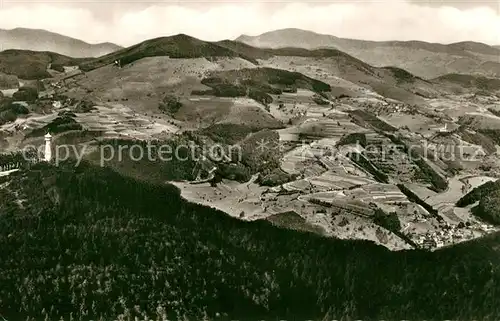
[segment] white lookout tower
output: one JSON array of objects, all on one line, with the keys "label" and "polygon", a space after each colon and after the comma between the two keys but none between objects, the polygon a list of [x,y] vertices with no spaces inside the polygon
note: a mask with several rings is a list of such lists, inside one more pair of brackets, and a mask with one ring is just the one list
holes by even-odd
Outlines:
[{"label": "white lookout tower", "polygon": [[45,144],[44,159],[46,162],[50,162],[52,158],[52,148],[51,150],[52,135],[49,133],[48,133],[44,136],[45,140]]}]

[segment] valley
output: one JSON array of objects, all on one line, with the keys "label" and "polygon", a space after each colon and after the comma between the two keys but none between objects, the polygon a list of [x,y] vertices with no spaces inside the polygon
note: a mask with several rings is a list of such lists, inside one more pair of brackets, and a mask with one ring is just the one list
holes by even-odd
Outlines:
[{"label": "valley", "polygon": [[[159,51],[143,52],[125,49],[105,58],[84,61],[84,71],[76,74],[73,67],[51,79],[42,80],[38,99],[30,104],[44,107],[2,125],[2,136],[11,152],[29,145],[43,144],[43,129],[54,132],[54,145],[75,143],[95,148],[84,149],[89,159],[96,159],[99,145],[110,140],[160,142],[176,136],[194,138],[203,146],[236,145],[243,148],[245,160],[220,164],[211,160],[216,167],[220,183],[207,182],[193,185],[189,174],[182,182],[164,181],[176,185],[185,199],[217,208],[233,216],[248,220],[259,220],[283,213],[293,212],[332,237],[370,240],[394,250],[419,247],[433,249],[486,235],[498,229],[474,217],[469,210],[455,207],[455,203],[469,191],[481,184],[462,183],[461,176],[478,183],[497,179],[499,164],[494,147],[462,137],[486,130],[496,130],[497,117],[489,111],[500,107],[499,87],[492,87],[485,93],[474,87],[449,87],[451,78],[426,80],[389,69],[374,67],[342,53],[333,52],[249,49],[227,42],[221,47],[184,36],[164,39],[170,48],[183,45],[187,55],[201,56],[204,49],[213,57],[179,58],[164,57]],[[395,231],[374,223],[373,215],[378,211],[397,217],[399,227]],[[131,51],[137,58],[120,67],[103,63],[109,60],[129,56]],[[146,45],[156,49],[161,40],[156,39]],[[481,168],[486,159],[491,165],[487,172]],[[168,102],[165,109],[158,108],[162,100]],[[278,134],[271,138],[265,132]],[[227,48],[240,48],[236,53]]]},{"label": "valley", "polygon": [[[500,84],[494,60],[497,48],[466,43],[444,45],[415,42],[360,43],[349,39],[321,37],[298,48],[290,47],[286,36],[239,37],[239,41],[208,42],[183,34],[152,39],[94,57],[70,57],[55,53],[13,49],[0,52],[0,247],[10,250],[1,266],[0,311],[15,319],[37,320],[37,307],[53,307],[41,314],[57,319],[69,311],[80,319],[136,316],[181,319],[230,319],[243,317],[313,317],[316,321],[343,314],[355,317],[491,319],[499,315],[495,307],[498,254],[500,187]],[[51,133],[52,160],[44,161],[45,134]],[[459,278],[469,288],[488,292],[481,301],[472,290],[464,293]],[[51,285],[73,292],[71,299],[58,295]],[[175,153],[172,159],[157,158],[165,148]],[[18,247],[24,250],[19,259],[13,254]],[[304,297],[311,306],[301,312]],[[77,302],[85,302],[86,309],[78,310]],[[421,283],[429,287],[421,298]],[[55,296],[46,300],[43,288]],[[284,41],[267,46],[276,37]],[[16,294],[2,301],[7,292]],[[14,273],[9,264],[20,268]]]}]

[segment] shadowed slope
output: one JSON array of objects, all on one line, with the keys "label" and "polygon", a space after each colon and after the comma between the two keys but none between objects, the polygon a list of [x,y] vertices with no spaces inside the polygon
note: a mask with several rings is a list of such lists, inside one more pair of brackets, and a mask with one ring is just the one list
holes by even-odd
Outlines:
[{"label": "shadowed slope", "polygon": [[73,58],[52,52],[43,52],[24,50],[15,50],[13,49],[0,52],[0,72],[17,76],[22,79],[28,79],[26,80],[47,78],[51,76],[47,71],[48,65],[58,66],[62,68],[63,65],[68,66],[78,65],[87,58]]}]

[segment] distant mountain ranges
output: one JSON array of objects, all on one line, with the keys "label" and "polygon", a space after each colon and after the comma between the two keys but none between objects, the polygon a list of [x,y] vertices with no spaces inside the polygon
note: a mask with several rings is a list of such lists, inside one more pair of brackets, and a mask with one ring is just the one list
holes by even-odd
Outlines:
[{"label": "distant mountain ranges", "polygon": [[40,29],[15,28],[10,30],[4,30],[0,29],[0,37],[1,51],[9,49],[13,49],[37,51],[45,51],[54,52],[59,54],[76,58],[91,57],[97,57],[121,49],[122,47],[109,42],[96,44],[91,44],[77,39]]},{"label": "distant mountain ranges", "polygon": [[500,46],[490,46],[479,42],[467,41],[449,44],[431,43],[420,41],[374,41],[344,38],[340,38],[332,35],[321,34],[310,31],[294,28],[287,28],[268,32],[256,36],[240,35],[235,41],[246,43],[255,47],[268,48],[298,47],[308,49],[313,49],[329,47],[334,47],[339,50],[346,51],[353,50],[350,48],[367,49],[371,49],[379,47],[391,47],[396,46],[417,49],[424,49],[430,51],[451,53],[459,55],[463,55],[463,50],[473,51],[484,54],[499,55]]},{"label": "distant mountain ranges", "polygon": [[327,35],[299,29],[290,28],[268,32],[257,36],[242,35],[235,40],[252,46],[263,48],[274,48],[297,47],[306,49],[333,48],[344,52],[367,63],[377,67],[392,66],[404,69],[418,76],[428,79],[451,73],[476,74],[495,77],[500,77],[500,46],[491,46],[481,43],[471,41],[448,44],[429,43],[421,41],[381,41],[383,42],[339,38],[331,35]]},{"label": "distant mountain ranges", "polygon": [[[500,77],[500,46],[492,46],[475,42],[461,42],[448,45],[418,41],[389,41],[379,42],[340,38],[298,29],[285,29],[268,32],[258,36],[243,35],[232,41],[207,42],[183,34],[167,37],[154,38],[126,48],[109,43],[91,44],[79,40],[43,30],[18,28],[10,30],[0,30],[0,40],[6,50],[0,52],[0,73],[15,75],[22,79],[40,79],[50,77],[49,69],[63,71],[62,66],[79,66],[83,70],[89,71],[112,63],[119,58],[124,66],[145,57],[168,56],[172,58],[227,57],[239,57],[258,65],[260,60],[268,59],[274,56],[321,57],[335,57],[341,65],[353,66],[374,76],[372,67],[397,67],[423,79],[432,79],[449,74],[463,74],[492,77]],[[349,75],[348,66],[342,73]]]}]

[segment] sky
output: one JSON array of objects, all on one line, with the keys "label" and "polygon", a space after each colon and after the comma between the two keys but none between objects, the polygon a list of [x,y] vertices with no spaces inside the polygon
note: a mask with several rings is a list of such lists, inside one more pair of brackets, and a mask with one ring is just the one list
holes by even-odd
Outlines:
[{"label": "sky", "polygon": [[391,0],[335,1],[328,0],[318,1],[224,1],[152,1],[80,0],[76,1],[58,0],[47,1],[35,0],[0,0],[0,29],[10,29],[18,27],[44,29],[80,39],[91,43],[112,42],[126,47],[151,38],[182,33],[205,40],[212,41],[235,38],[242,34],[256,35],[272,30],[287,28],[299,28],[340,37],[371,40],[419,40],[431,42],[448,43],[468,40],[500,45],[500,0],[482,1]]}]

